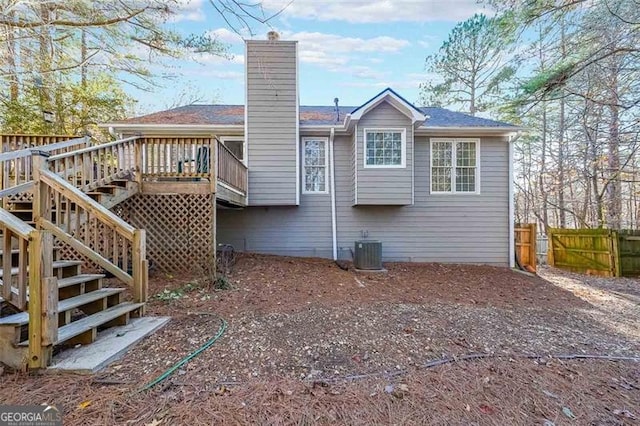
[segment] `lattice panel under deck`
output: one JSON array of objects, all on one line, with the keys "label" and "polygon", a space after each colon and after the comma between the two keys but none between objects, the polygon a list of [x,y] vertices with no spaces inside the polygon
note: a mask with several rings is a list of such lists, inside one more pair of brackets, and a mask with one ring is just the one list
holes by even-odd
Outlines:
[{"label": "lattice panel under deck", "polygon": [[215,242],[213,226],[214,214],[213,195],[182,194],[172,195],[159,195],[137,194],[112,209],[132,226],[146,230],[147,257],[157,269],[167,273],[188,272],[205,273],[215,268]]}]

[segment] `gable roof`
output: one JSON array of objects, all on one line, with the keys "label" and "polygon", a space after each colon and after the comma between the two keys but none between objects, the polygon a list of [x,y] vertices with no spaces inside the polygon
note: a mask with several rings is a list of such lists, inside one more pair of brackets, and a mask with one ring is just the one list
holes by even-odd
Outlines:
[{"label": "gable roof", "polygon": [[[106,124],[121,127],[140,124],[149,125],[219,125],[226,126],[231,125],[244,126],[244,105],[189,105]],[[437,107],[415,107],[423,114],[429,118],[419,128],[452,128],[459,127],[482,128],[504,128],[518,130],[517,126],[507,123],[474,116]],[[339,106],[339,120],[335,106],[300,106],[300,126],[341,125],[348,114],[352,114],[363,107],[345,106]]]},{"label": "gable roof", "polygon": [[392,89],[390,88],[386,88],[359,107],[353,110],[350,115],[352,119],[356,120],[361,118],[365,114],[383,102],[387,102],[403,113],[411,118],[415,122],[423,122],[428,118],[423,112]]}]

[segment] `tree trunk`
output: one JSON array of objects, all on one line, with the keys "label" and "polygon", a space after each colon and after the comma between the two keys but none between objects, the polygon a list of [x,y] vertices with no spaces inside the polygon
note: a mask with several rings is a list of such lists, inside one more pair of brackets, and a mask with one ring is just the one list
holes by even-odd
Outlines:
[{"label": "tree trunk", "polygon": [[[558,157],[557,161],[558,165],[557,186],[559,217],[559,224],[561,228],[566,228],[565,195],[564,189],[565,179],[565,101],[564,96],[565,92],[561,90],[560,97],[560,106],[558,132]],[[566,57],[565,36],[565,28],[564,17],[561,21],[561,37],[560,41],[561,45],[561,55],[563,61]]]},{"label": "tree trunk", "polygon": [[621,229],[621,215],[622,205],[620,169],[619,138],[619,108],[616,106],[610,106],[611,120],[609,126],[609,136],[607,145],[608,151],[607,163],[608,169],[608,182],[606,194],[607,196],[607,223],[609,228],[614,229]]},{"label": "tree trunk", "polygon": [[[17,72],[16,61],[17,55],[15,34],[18,30],[7,25],[2,29],[5,34],[6,46],[4,50],[3,66],[3,70],[9,82],[9,98],[11,102],[17,101],[19,96],[19,82]],[[14,17],[13,11],[7,17],[7,19],[12,21]]]}]

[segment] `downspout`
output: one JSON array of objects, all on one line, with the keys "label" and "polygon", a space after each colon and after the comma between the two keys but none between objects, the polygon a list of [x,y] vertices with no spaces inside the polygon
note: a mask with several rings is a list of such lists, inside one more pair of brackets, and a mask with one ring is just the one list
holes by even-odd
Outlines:
[{"label": "downspout", "polygon": [[508,192],[509,202],[508,206],[509,224],[509,230],[508,234],[509,238],[509,268],[515,268],[515,233],[514,229],[515,223],[514,185],[514,163],[513,165],[514,157],[514,150],[513,146],[516,140],[520,137],[521,133],[516,133],[515,138],[513,134],[509,134],[508,151],[508,159],[509,163],[508,168],[508,177],[509,181]]},{"label": "downspout", "polygon": [[333,260],[336,261],[338,260],[337,251],[337,225],[336,204],[335,187],[334,146],[334,142],[335,128],[332,127],[330,131],[329,146],[330,170],[331,204],[332,232],[332,248]]}]

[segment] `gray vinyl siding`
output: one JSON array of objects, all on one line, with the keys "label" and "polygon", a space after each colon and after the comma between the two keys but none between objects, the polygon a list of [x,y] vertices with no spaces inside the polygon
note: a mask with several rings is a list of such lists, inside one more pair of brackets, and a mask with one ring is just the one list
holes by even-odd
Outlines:
[{"label": "gray vinyl siding", "polygon": [[332,250],[331,198],[329,194],[301,194],[300,206],[249,207],[239,210],[217,208],[217,237],[218,243],[233,245],[237,250],[258,253],[292,256],[317,257],[332,258]]},{"label": "gray vinyl siding", "polygon": [[246,69],[247,77],[247,150],[249,170],[249,203],[253,206],[295,205],[297,201],[296,175],[297,171],[296,161],[298,134],[297,126],[298,118],[297,108],[298,103],[296,41],[247,41]]},{"label": "gray vinyl siding", "polygon": [[[356,134],[357,164],[357,200],[356,205],[412,205],[413,141],[413,127],[410,119],[387,102],[383,102],[379,105],[364,115],[358,124],[358,130]],[[404,168],[365,168],[364,129],[377,129],[405,129],[406,141],[406,162]]]},{"label": "gray vinyl siding", "polygon": [[[353,136],[337,136],[334,143],[335,155],[338,255],[343,259],[350,259],[354,241],[362,238],[362,231],[368,231],[368,239],[380,239],[383,245],[383,257],[385,261],[404,261],[489,264],[508,266],[508,144],[504,138],[481,138],[480,176],[480,194],[429,194],[430,178],[429,138],[421,136],[415,139],[415,204],[408,206],[353,206]],[[329,194],[302,195],[300,207],[250,207],[243,210],[218,210],[218,242],[231,244],[239,250],[282,255],[332,257],[331,207]]]},{"label": "gray vinyl siding", "polygon": [[354,241],[362,238],[363,231],[367,232],[368,238],[383,241],[383,258],[387,261],[410,261],[495,264],[504,266],[508,265],[508,143],[502,138],[481,138],[480,179],[480,194],[430,194],[430,178],[429,137],[417,137],[415,141],[415,204],[410,206],[350,206],[351,199],[345,187],[349,182],[349,144],[335,143],[335,162],[339,256],[349,260]]}]

